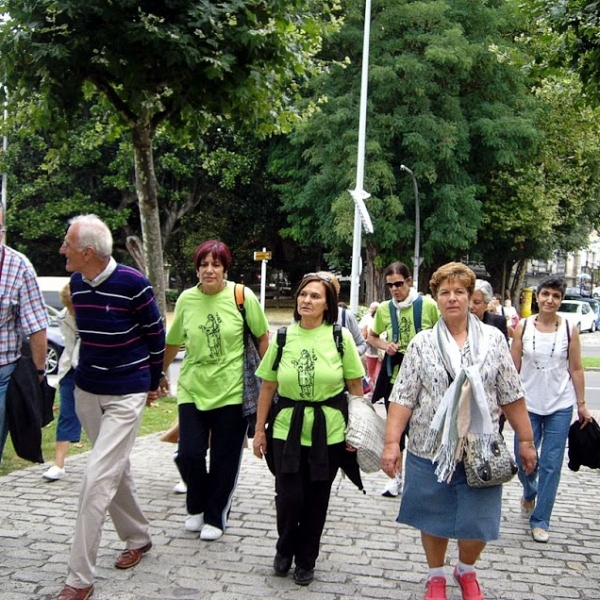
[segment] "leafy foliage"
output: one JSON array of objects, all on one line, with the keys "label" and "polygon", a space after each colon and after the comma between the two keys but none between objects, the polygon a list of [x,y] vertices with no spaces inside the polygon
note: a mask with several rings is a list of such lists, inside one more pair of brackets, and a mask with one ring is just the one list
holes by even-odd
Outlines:
[{"label": "leafy foliage", "polygon": [[39,117],[48,118],[55,109],[66,115],[74,115],[91,85],[103,94],[130,135],[133,148],[137,195],[149,274],[164,312],[163,252],[160,231],[157,182],[153,157],[153,139],[159,125],[166,123],[180,131],[203,133],[215,122],[232,123],[263,135],[287,129],[300,117],[294,103],[299,87],[320,65],[315,57],[320,48],[322,36],[337,27],[336,8],[314,0],[297,0],[285,3],[274,0],[233,0],[221,3],[185,0],[113,0],[108,3],[103,0],[66,0],[59,3],[54,0],[0,0],[0,8],[7,18],[0,28],[0,60],[4,81],[16,101],[26,100],[35,91],[40,93]]},{"label": "leafy foliage", "polygon": [[[410,264],[414,239],[415,201],[411,179],[399,168],[404,163],[413,170],[419,183],[423,245],[422,252],[427,270],[467,252],[475,244],[485,211],[488,188],[498,170],[513,167],[528,160],[537,138],[525,72],[501,56],[517,54],[513,39],[518,25],[506,2],[473,3],[465,0],[383,1],[374,6],[371,28],[369,91],[365,187],[373,196],[367,202],[375,227],[375,234],[365,237],[366,247],[373,247],[381,265],[399,258]],[[348,255],[351,238],[353,205],[347,190],[352,189],[355,178],[363,20],[360,3],[350,3],[344,26],[331,45],[325,45],[323,57],[339,62],[315,82],[313,100],[321,98],[320,111],[272,152],[271,169],[280,179],[279,187],[290,226],[283,232],[296,240],[334,250],[341,262]]]}]

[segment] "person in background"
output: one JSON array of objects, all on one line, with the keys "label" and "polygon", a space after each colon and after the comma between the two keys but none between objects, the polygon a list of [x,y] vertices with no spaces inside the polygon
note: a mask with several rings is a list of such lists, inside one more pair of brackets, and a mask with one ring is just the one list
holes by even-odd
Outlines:
[{"label": "person in background", "polygon": [[[200,533],[200,540],[217,541],[225,531],[240,468],[242,452],[245,444],[248,422],[242,413],[244,358],[244,320],[236,302],[234,282],[227,280],[227,273],[233,260],[227,244],[216,240],[207,240],[196,247],[193,259],[199,283],[181,294],[177,301],[168,335],[163,369],[166,371],[184,343],[186,350],[178,380],[177,392],[179,423],[179,442],[175,461],[187,488],[186,504],[188,513],[184,526],[187,531]],[[269,326],[265,315],[255,295],[248,287],[244,289],[246,320],[251,333],[257,338],[259,355],[263,357],[269,342]],[[210,456],[208,468],[206,460],[210,444]]]},{"label": "person in background", "polygon": [[72,273],[70,287],[76,322],[81,341],[79,358],[75,372],[75,398],[77,415],[92,444],[92,448],[84,474],[66,583],[57,600],[87,600],[94,592],[95,568],[103,525],[108,511],[119,536],[127,545],[113,565],[119,569],[133,568],[152,547],[148,521],[139,504],[130,468],[130,455],[147,401],[158,397],[165,341],[164,327],[151,284],[141,273],[130,267],[117,263],[112,256],[113,239],[109,227],[95,215],[82,215],[72,219],[60,250],[66,261],[66,270]]},{"label": "person in background", "polygon": [[[556,313],[565,294],[566,286],[562,277],[551,276],[542,280],[537,287],[539,313],[521,321],[516,328],[511,350],[512,357],[521,377],[527,400],[527,407],[533,428],[533,443],[539,454],[537,469],[531,472],[524,468],[518,458],[519,478],[523,487],[521,506],[522,515],[528,518],[533,540],[540,543],[548,542],[550,521],[560,479],[567,439],[575,407],[582,427],[587,426],[592,418],[586,407],[584,373],[582,364],[579,331]],[[515,449],[532,439],[515,435]]]},{"label": "person in background", "polygon": [[[362,396],[363,366],[349,331],[341,327],[342,352],[338,349],[334,335],[334,324],[338,323],[338,301],[336,289],[330,276],[322,273],[308,273],[302,280],[295,294],[294,323],[287,328],[286,343],[281,352],[279,364],[274,368],[278,350],[277,342],[271,344],[256,373],[263,381],[260,393],[253,450],[258,459],[268,454],[274,465],[278,538],[273,566],[276,576],[286,576],[295,560],[294,581],[301,586],[309,585],[314,580],[314,571],[326,518],[332,484],[341,465],[346,451],[345,436],[348,409],[345,388],[351,395]],[[265,427],[276,391],[279,395],[272,423],[272,441],[267,445]]]},{"label": "person in background", "polygon": [[359,323],[359,327],[362,335],[367,344],[367,348],[365,354],[367,370],[367,375],[370,386],[374,388],[379,372],[381,364],[379,353],[379,350],[368,342],[368,334],[373,324],[376,311],[379,306],[379,302],[372,302],[369,307],[369,309],[362,318]]},{"label": "person in background", "polygon": [[47,347],[46,330],[48,324],[48,312],[37,281],[35,270],[27,257],[2,243],[6,230],[4,224],[4,212],[0,207],[0,383],[0,463],[8,433],[8,426],[6,410],[6,394],[12,373],[21,354],[21,348],[24,336],[28,336],[32,360],[35,365],[41,383],[45,375]]},{"label": "person in background", "polygon": [[520,317],[515,307],[513,307],[510,299],[506,299],[504,302],[504,312],[507,322],[507,326],[513,330],[513,333],[520,319]]},{"label": "person in background", "polygon": [[[487,308],[492,301],[493,295],[491,284],[485,280],[477,279],[475,285],[475,290],[471,296],[469,306],[470,312],[476,316],[484,323],[495,327],[501,331],[509,344],[509,334],[507,328],[507,320],[502,316],[490,311]],[[506,419],[501,409],[499,409],[500,413],[499,418],[499,432],[502,433]]]},{"label": "person in background", "polygon": [[[368,336],[368,343],[374,347],[384,351],[385,355],[371,400],[375,402],[383,398],[387,410],[389,406],[389,396],[397,377],[400,366],[409,343],[419,330],[432,328],[440,316],[434,299],[420,295],[412,286],[412,279],[409,269],[404,263],[394,262],[387,267],[384,273],[386,287],[390,290],[392,298],[389,302],[381,303],[375,315],[374,321]],[[386,497],[395,497],[402,493],[402,459],[398,466],[398,471],[385,486],[382,495]],[[398,337],[394,340],[394,330],[391,311],[394,312],[398,325]],[[405,446],[406,435],[403,431],[400,441],[401,456]],[[386,340],[380,337],[385,332]]]},{"label": "person in background", "polygon": [[487,308],[492,301],[493,295],[492,288],[489,282],[477,278],[475,285],[475,289],[471,296],[469,307],[471,313],[476,315],[483,323],[494,326],[502,332],[508,342],[509,338],[507,328],[507,322],[505,318],[490,311]]},{"label": "person in background", "polygon": [[535,468],[536,456],[532,431],[518,374],[512,361],[504,336],[495,328],[485,325],[474,315],[469,313],[469,301],[475,286],[475,273],[462,263],[450,263],[441,267],[431,276],[430,287],[439,307],[441,318],[433,328],[417,334],[409,346],[391,395],[381,467],[391,476],[398,470],[400,461],[399,440],[410,419],[410,428],[407,448],[405,486],[397,521],[419,529],[429,571],[424,600],[446,600],[445,560],[449,539],[458,539],[458,561],[453,573],[461,590],[463,600],[483,600],[484,596],[478,583],[475,565],[488,541],[498,539],[501,517],[502,485],[476,489],[467,484],[461,449],[466,439],[459,436],[458,414],[468,435],[491,436],[498,428],[498,405],[502,406],[508,420],[521,441],[517,448],[524,469],[529,473]]},{"label": "person in background", "polygon": [[57,316],[59,326],[64,339],[64,348],[59,361],[57,378],[60,392],[60,406],[58,422],[56,430],[56,439],[54,463],[48,470],[43,473],[44,478],[51,481],[62,479],[65,475],[65,460],[70,443],[79,443],[81,435],[81,425],[75,410],[75,370],[78,361],[80,340],[75,319],[69,283],[60,291],[60,298],[64,306]]}]

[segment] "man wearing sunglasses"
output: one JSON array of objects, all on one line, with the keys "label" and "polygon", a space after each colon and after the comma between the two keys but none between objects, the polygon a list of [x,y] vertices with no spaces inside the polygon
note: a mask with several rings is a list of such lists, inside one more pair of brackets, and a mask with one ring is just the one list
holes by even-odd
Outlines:
[{"label": "man wearing sunglasses", "polygon": [[[391,294],[390,303],[382,303],[376,312],[374,321],[368,336],[368,344],[384,351],[385,355],[371,400],[375,402],[383,398],[387,410],[389,403],[389,397],[409,342],[420,330],[432,328],[440,317],[436,302],[432,299],[421,295],[412,286],[413,282],[408,268],[404,263],[394,262],[387,267],[384,274],[387,288]],[[387,497],[396,497],[402,492],[402,472],[398,472],[388,483],[381,494]],[[400,440],[401,453],[404,449],[405,433]],[[385,339],[379,337],[385,332]]]}]

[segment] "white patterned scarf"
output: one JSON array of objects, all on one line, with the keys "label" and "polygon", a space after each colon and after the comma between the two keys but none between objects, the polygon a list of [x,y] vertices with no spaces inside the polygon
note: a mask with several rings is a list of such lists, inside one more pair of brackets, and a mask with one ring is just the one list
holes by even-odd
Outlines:
[{"label": "white patterned scarf", "polygon": [[403,309],[410,307],[415,301],[419,296],[418,291],[414,288],[410,288],[407,297],[402,301],[398,301],[394,299],[396,298],[391,298],[393,304],[396,308],[399,313]]},{"label": "white patterned scarf", "polygon": [[491,439],[495,433],[491,416],[487,402],[480,370],[489,349],[489,335],[479,319],[474,315],[468,314],[468,342],[473,364],[461,368],[461,353],[458,345],[450,333],[443,319],[439,320],[434,327],[433,333],[445,367],[452,381],[444,395],[431,423],[424,450],[436,452],[431,462],[438,464],[435,471],[439,482],[450,481],[457,463],[462,459],[468,438],[479,437]]}]

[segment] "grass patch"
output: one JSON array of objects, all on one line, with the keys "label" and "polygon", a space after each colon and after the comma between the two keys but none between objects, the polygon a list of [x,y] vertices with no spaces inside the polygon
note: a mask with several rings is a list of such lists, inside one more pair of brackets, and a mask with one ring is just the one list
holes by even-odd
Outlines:
[{"label": "grass patch", "polygon": [[582,357],[582,361],[584,369],[591,368],[600,368],[600,357]]},{"label": "grass patch", "polygon": [[[177,402],[175,398],[162,398],[152,406],[145,409],[138,435],[145,435],[166,430],[170,427],[177,415]],[[5,447],[0,470],[0,476],[5,475],[13,471],[29,467],[34,464],[16,456],[9,434]],[[54,421],[42,430],[42,450],[44,459],[49,463],[54,459],[56,429],[58,414],[56,411]],[[69,449],[69,455],[76,455],[91,449],[91,444],[83,431],[80,444],[72,444]],[[55,412],[58,408],[58,396],[55,403]]]}]

